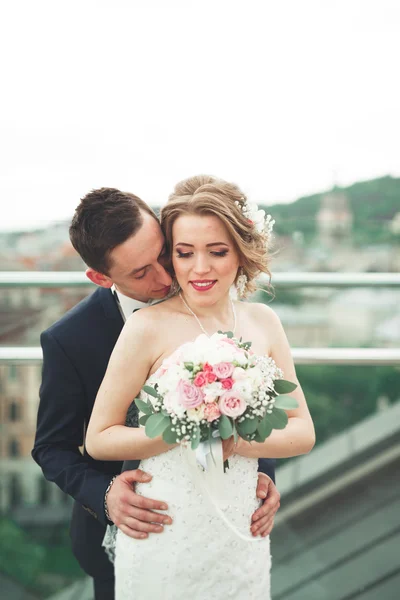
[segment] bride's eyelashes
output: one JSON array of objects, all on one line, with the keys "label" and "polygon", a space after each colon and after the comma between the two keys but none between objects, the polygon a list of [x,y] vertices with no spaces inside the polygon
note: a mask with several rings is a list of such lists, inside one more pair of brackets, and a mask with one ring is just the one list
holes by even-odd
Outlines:
[{"label": "bride's eyelashes", "polygon": [[[209,253],[213,256],[220,257],[224,257],[228,254],[228,250],[224,250],[220,251],[214,251]],[[178,250],[177,253],[177,258],[189,258],[194,255],[193,254],[192,252],[188,252],[184,253]]]}]

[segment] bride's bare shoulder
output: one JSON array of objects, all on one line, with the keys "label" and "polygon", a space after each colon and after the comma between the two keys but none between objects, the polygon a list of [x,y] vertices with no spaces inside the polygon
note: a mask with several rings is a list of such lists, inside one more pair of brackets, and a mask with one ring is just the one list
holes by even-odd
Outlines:
[{"label": "bride's bare shoulder", "polygon": [[280,325],[280,320],[276,312],[268,305],[261,303],[245,302],[241,302],[240,307],[251,319],[263,324],[266,324],[271,326],[275,325]]},{"label": "bride's bare shoulder", "polygon": [[118,344],[124,353],[134,354],[140,351],[141,355],[146,356],[152,365],[159,355],[163,352],[166,341],[173,337],[171,330],[171,319],[173,312],[173,303],[168,300],[164,302],[137,310],[127,319],[120,335]]},{"label": "bride's bare shoulder", "polygon": [[135,329],[158,330],[161,324],[165,324],[167,319],[177,312],[179,305],[174,297],[169,299],[141,309],[133,313],[127,320],[126,325],[131,328]]}]

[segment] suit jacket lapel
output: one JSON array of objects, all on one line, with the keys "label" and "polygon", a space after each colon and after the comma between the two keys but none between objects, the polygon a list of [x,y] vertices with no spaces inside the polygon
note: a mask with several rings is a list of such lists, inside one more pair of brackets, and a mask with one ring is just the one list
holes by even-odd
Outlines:
[{"label": "suit jacket lapel", "polygon": [[115,298],[111,290],[110,289],[100,288],[98,291],[103,310],[104,318],[105,316],[104,324],[105,330],[104,332],[109,340],[109,348],[104,350],[108,353],[108,359],[119,336],[123,327],[124,322]]},{"label": "suit jacket lapel", "polygon": [[123,322],[122,316],[113,293],[112,293],[111,289],[101,288],[97,291],[99,291],[100,296],[103,307],[104,313],[107,319],[116,320],[120,325],[120,327],[122,330]]}]

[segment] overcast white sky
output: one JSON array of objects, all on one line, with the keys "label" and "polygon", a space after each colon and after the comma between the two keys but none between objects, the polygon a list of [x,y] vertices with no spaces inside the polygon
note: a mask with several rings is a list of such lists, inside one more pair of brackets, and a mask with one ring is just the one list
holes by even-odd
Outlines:
[{"label": "overcast white sky", "polygon": [[335,180],[342,185],[387,174],[400,175],[399,65],[400,49],[400,3],[396,0],[107,0],[11,0],[0,4],[0,48],[2,60],[0,75],[0,198],[2,203],[0,229],[21,229],[71,217],[80,197],[94,187],[111,186],[136,193],[151,204],[163,204],[175,183],[183,178],[203,171],[236,182],[255,200],[270,203],[294,201],[299,196],[329,188]]}]

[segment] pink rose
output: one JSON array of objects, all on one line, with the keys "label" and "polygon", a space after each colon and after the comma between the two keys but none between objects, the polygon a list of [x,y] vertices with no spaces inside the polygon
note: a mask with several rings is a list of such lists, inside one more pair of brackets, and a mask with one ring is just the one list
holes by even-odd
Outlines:
[{"label": "pink rose", "polygon": [[230,378],[223,379],[221,382],[223,389],[229,390],[232,388],[233,384],[233,379],[229,377]]},{"label": "pink rose", "polygon": [[245,412],[247,406],[244,400],[238,396],[237,392],[233,391],[228,391],[221,395],[219,402],[219,406],[221,413],[225,415],[230,417],[235,418],[241,415]]},{"label": "pink rose", "polygon": [[204,415],[208,422],[214,421],[215,420],[220,417],[221,413],[219,408],[217,404],[213,403],[211,403],[206,405],[204,411]]},{"label": "pink rose", "polygon": [[222,379],[226,379],[232,376],[234,368],[234,367],[231,363],[227,362],[221,362],[213,366],[213,371],[217,377],[218,378],[222,380]]},{"label": "pink rose", "polygon": [[180,380],[177,388],[179,400],[180,404],[186,408],[194,408],[198,406],[203,403],[204,395],[201,389],[184,380]]},{"label": "pink rose", "polygon": [[203,366],[203,372],[206,378],[207,383],[212,383],[216,381],[217,377],[214,373],[213,370],[213,366],[206,362]]},{"label": "pink rose", "polygon": [[236,342],[231,338],[221,338],[221,342],[229,344],[235,346],[237,346]]},{"label": "pink rose", "polygon": [[216,381],[217,377],[215,373],[210,371],[209,371],[206,373],[207,383],[214,383]]},{"label": "pink rose", "polygon": [[202,387],[206,385],[208,383],[207,374],[202,371],[201,371],[197,373],[194,379],[193,384],[198,387]]}]

